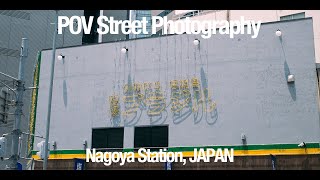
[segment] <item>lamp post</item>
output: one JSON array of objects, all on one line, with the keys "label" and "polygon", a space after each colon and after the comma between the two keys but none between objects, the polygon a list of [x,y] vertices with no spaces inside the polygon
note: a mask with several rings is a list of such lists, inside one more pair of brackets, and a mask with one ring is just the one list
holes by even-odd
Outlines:
[{"label": "lamp post", "polygon": [[[23,97],[25,89],[24,82],[25,78],[24,77],[24,72],[26,60],[28,55],[28,51],[27,38],[22,38],[21,49],[19,65],[19,72],[17,81],[17,92],[11,90],[15,93],[16,97],[16,109],[14,114],[15,116],[14,127],[12,131],[12,154],[10,158],[11,162],[6,168],[9,169],[13,170],[17,170],[18,168],[18,160],[20,159],[19,148],[19,137],[21,133],[20,125],[21,123],[21,117],[23,113],[22,111],[23,103]],[[12,89],[8,87],[7,85],[8,89]],[[11,76],[6,76],[9,77]]]},{"label": "lamp post", "polygon": [[49,90],[47,116],[46,129],[45,146],[43,167],[43,171],[47,169],[48,153],[49,149],[48,145],[49,139],[49,133],[50,125],[51,111],[52,93],[53,84],[54,72],[56,48],[56,40],[58,24],[58,10],[55,10],[55,18],[54,29],[53,40],[52,57],[51,68],[50,81]]}]

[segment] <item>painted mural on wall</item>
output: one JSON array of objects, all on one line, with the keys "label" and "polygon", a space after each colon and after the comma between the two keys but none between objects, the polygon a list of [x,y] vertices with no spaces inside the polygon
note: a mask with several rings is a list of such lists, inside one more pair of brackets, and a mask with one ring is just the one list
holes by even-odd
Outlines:
[{"label": "painted mural on wall", "polygon": [[[153,69],[155,73],[159,72],[155,82],[146,82],[140,81],[134,77],[134,70],[136,66],[135,58],[129,57],[134,55],[124,47],[115,46],[115,52],[122,52],[115,58],[114,63],[115,67],[113,89],[113,94],[108,97],[108,112],[113,126],[118,126],[123,121],[124,126],[133,126],[138,123],[142,115],[146,114],[152,124],[163,124],[168,120],[172,120],[174,124],[179,124],[191,116],[196,124],[204,120],[209,124],[214,124],[217,120],[217,104],[213,97],[212,89],[208,87],[208,79],[207,75],[208,67],[208,61],[203,60],[202,56],[206,55],[207,51],[201,54],[200,48],[196,46],[193,51],[194,57],[189,59],[189,48],[188,51],[188,56],[186,61],[190,62],[187,67],[189,71],[189,66],[194,66],[195,69],[192,76],[188,71],[185,76],[181,76],[182,70],[182,56],[180,56],[181,60],[180,68],[175,61],[174,79],[168,79],[168,50],[165,52],[167,57],[166,61],[162,59],[161,52],[161,41],[159,50],[155,50],[159,53],[159,57],[152,61]],[[161,70],[166,69],[163,74],[165,78],[161,79]],[[174,52],[174,59],[176,62],[176,52]],[[180,73],[179,77],[175,74]],[[161,68],[162,65],[167,68]],[[181,71],[177,72],[179,67]]]}]

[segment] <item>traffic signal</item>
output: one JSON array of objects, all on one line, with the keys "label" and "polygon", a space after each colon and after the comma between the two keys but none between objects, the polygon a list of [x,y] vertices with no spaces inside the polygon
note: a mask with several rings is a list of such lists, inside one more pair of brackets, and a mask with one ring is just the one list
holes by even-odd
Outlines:
[{"label": "traffic signal", "polygon": [[[42,141],[38,143],[37,146],[39,151],[35,154],[37,154],[38,157],[39,155],[40,159],[44,159],[45,157],[45,141]],[[50,151],[49,146],[50,148],[50,143],[48,143],[48,156],[46,157],[49,157]]]},{"label": "traffic signal", "polygon": [[4,137],[0,137],[0,158],[3,158],[5,156],[6,150],[6,138]]}]

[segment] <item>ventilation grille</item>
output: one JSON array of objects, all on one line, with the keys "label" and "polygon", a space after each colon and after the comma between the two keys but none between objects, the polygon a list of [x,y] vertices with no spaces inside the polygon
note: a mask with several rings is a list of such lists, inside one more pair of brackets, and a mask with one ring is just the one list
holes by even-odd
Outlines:
[{"label": "ventilation grille", "polygon": [[10,49],[6,48],[0,47],[0,55],[8,56],[13,57],[20,57],[20,53],[19,50]]},{"label": "ventilation grille", "polygon": [[30,20],[30,13],[24,12],[25,11],[13,10],[0,10],[0,15],[3,15],[17,18],[21,19]]}]

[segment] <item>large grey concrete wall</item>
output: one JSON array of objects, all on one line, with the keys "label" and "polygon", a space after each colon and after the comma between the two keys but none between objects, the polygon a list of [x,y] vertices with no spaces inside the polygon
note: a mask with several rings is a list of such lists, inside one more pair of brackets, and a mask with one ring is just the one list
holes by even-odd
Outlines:
[{"label": "large grey concrete wall", "polygon": [[[53,21],[54,23],[55,12],[52,10],[0,10],[0,72],[8,74],[14,77],[18,77],[19,65],[19,58],[22,38],[24,37],[28,38],[29,47],[28,48],[28,57],[25,69],[25,84],[28,88],[33,85],[33,73],[36,60],[37,52],[43,49],[52,47],[52,41],[54,28]],[[82,35],[74,35],[70,33],[68,29],[65,29],[63,35],[57,35],[56,47],[64,47],[74,45],[82,45]],[[24,96],[23,114],[21,126],[23,132],[28,132],[29,124],[29,116],[31,100],[31,91],[25,91]],[[7,124],[0,122],[0,134],[11,132],[13,127],[14,116],[10,115]],[[79,15],[77,16],[83,15],[83,10],[61,10],[58,14],[68,16]],[[0,75],[0,81],[4,81],[10,85],[14,85],[12,81]],[[25,144],[26,140],[24,138],[22,148],[22,155],[25,156]],[[11,141],[9,138],[8,143],[8,156],[11,151]],[[2,162],[0,162],[0,169],[3,169]],[[4,86],[0,83],[0,89]]]},{"label": "large grey concrete wall", "polygon": [[[83,140],[87,140],[91,148],[91,128],[121,126],[125,125],[123,116],[119,123],[110,117],[108,98],[113,92],[114,80],[120,83],[115,85],[115,92],[127,81],[129,74],[137,82],[153,82],[160,80],[163,88],[169,93],[169,81],[173,79],[190,79],[195,75],[200,79],[207,78],[207,84],[212,94],[212,98],[217,104],[216,111],[194,118],[194,113],[184,118],[173,119],[169,106],[160,120],[148,117],[145,110],[138,114],[131,125],[127,124],[124,131],[124,148],[133,148],[134,126],[154,125],[161,124],[169,125],[169,146],[231,145],[241,144],[241,133],[247,134],[247,144],[297,143],[304,142],[319,142],[319,116],[318,97],[312,24],[312,19],[290,21],[262,24],[258,38],[252,40],[250,35],[238,35],[233,39],[223,35],[216,35],[207,40],[195,35],[182,35],[143,39],[120,42],[78,47],[58,49],[57,54],[62,53],[65,57],[64,61],[56,61],[53,92],[52,113],[50,132],[50,141],[57,141],[57,149],[83,149]],[[48,94],[51,54],[50,50],[42,51],[42,59],[37,110],[36,131],[44,135],[47,110]],[[192,42],[196,37],[201,40],[200,47],[201,59]],[[288,84],[286,78],[288,74],[295,74],[295,84]],[[128,47],[128,60],[119,50],[124,46]],[[281,39],[274,34],[277,29],[281,29],[283,35]],[[201,73],[201,63],[203,68],[205,73]],[[171,99],[167,95],[167,102]],[[35,144],[40,141],[36,139]]]}]

